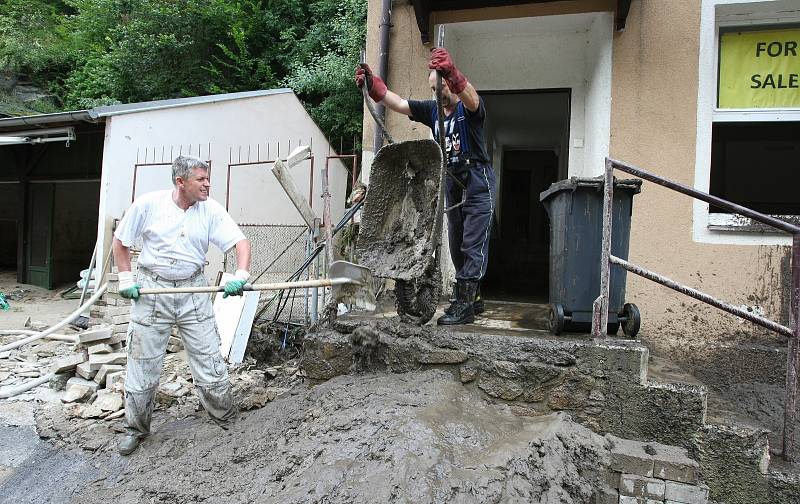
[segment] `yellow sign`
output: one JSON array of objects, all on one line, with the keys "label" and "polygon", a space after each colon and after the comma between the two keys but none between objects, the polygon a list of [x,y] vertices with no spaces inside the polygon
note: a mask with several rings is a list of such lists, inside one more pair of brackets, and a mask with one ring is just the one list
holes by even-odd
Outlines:
[{"label": "yellow sign", "polygon": [[800,107],[800,29],[784,29],[780,30],[734,32],[722,33],[720,40],[719,83],[719,108],[787,108]]}]

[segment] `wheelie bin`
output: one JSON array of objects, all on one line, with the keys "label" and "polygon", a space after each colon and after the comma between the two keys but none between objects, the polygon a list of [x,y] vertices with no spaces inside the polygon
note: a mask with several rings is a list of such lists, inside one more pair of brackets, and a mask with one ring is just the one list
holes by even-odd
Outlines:
[{"label": "wheelie bin", "polygon": [[[593,303],[600,293],[600,268],[602,245],[604,178],[573,178],[553,183],[546,191],[540,193],[540,200],[546,208],[550,222],[549,293],[550,310],[549,325],[551,333],[558,335],[563,331],[576,332],[590,332],[591,326]],[[641,179],[615,180],[613,195],[611,254],[625,260],[628,258],[633,196],[641,191]],[[632,338],[639,332],[640,314],[635,304],[625,303],[626,269],[611,264],[609,294],[608,334],[616,334],[621,324],[625,334]]]}]

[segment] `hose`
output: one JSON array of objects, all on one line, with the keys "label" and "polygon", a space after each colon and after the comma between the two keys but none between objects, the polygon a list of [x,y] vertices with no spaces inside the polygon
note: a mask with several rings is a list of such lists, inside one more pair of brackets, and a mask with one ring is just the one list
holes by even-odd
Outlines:
[{"label": "hose", "polygon": [[[77,343],[78,339],[74,336],[58,334],[51,334],[46,336],[45,335],[45,339],[67,342],[72,343]],[[38,331],[26,330],[0,330],[0,336],[7,335],[31,335],[38,334]]]},{"label": "hose", "polygon": [[48,373],[48,374],[13,387],[8,387],[0,390],[0,399],[6,399],[23,393],[49,381],[56,374],[53,372]]}]

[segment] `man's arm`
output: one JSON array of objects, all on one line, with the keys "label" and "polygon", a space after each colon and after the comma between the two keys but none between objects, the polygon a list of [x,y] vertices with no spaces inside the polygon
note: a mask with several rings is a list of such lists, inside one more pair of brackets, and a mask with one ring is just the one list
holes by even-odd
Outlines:
[{"label": "man's arm", "polygon": [[117,267],[119,272],[131,272],[130,247],[125,247],[118,238],[114,237],[112,244],[112,247],[114,262]]},{"label": "man's arm", "polygon": [[355,74],[355,81],[358,88],[366,85],[369,96],[377,103],[382,103],[388,108],[396,112],[409,116],[411,112],[408,101],[395,93],[389,90],[383,80],[378,76],[373,74],[370,68],[367,64],[363,63],[357,67]]},{"label": "man's arm", "polygon": [[235,244],[235,251],[237,264],[237,268],[240,270],[249,271],[250,267],[251,255],[251,245],[248,239],[243,239]]},{"label": "man's arm", "polygon": [[479,97],[477,92],[471,83],[467,81],[467,84],[463,92],[459,93],[458,95],[461,100],[466,108],[471,112],[475,112],[479,109],[480,103]]},{"label": "man's arm", "polygon": [[119,285],[118,292],[123,298],[138,300],[140,286],[134,282],[131,270],[130,248],[125,246],[118,238],[114,237],[112,244],[112,251],[114,258],[114,262],[118,269],[118,275]]}]

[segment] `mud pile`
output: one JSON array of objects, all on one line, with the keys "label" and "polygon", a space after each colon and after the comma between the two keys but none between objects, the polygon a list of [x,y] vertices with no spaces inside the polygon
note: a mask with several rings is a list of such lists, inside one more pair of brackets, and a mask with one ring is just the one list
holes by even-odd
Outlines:
[{"label": "mud pile", "polygon": [[[593,488],[602,487],[599,475],[608,464],[608,445],[605,439],[574,423],[562,414],[534,417],[516,416],[506,405],[494,404],[443,370],[430,370],[418,373],[349,375],[338,377],[313,387],[302,384],[258,410],[246,412],[232,430],[224,431],[209,421],[203,412],[178,411],[157,415],[153,434],[132,457],[121,458],[114,451],[113,428],[104,433],[107,443],[92,453],[84,451],[95,471],[68,494],[74,502],[89,503],[191,502],[224,503],[267,502],[293,503],[318,502],[482,502],[591,503]],[[59,438],[66,448],[79,441],[67,424],[49,415],[40,415],[38,426],[41,435]]]}]

